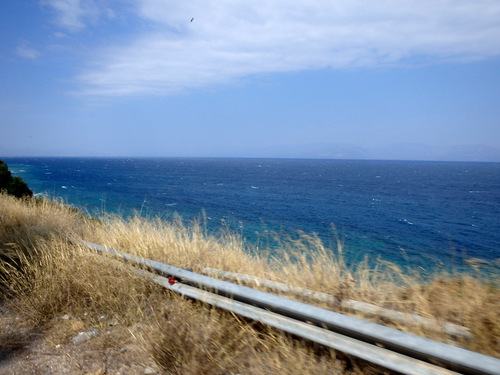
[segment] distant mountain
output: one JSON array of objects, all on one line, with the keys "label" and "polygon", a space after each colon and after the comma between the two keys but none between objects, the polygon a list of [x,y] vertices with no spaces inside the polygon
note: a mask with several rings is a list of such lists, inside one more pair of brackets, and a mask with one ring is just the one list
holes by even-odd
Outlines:
[{"label": "distant mountain", "polygon": [[314,158],[317,159],[366,159],[371,157],[371,153],[370,150],[356,145],[344,143],[310,143],[308,144],[304,144],[296,145],[282,153],[288,157]]},{"label": "distant mountain", "polygon": [[[363,159],[386,160],[412,160],[435,161],[466,161],[489,162],[500,162],[500,147],[496,147],[481,145],[460,145],[451,147],[409,143],[402,143],[392,144],[382,147],[362,147],[354,144],[335,142],[329,143],[325,142],[309,143],[286,145],[280,145],[228,151],[215,154],[210,153],[194,155],[182,155],[186,156],[207,156],[230,157],[255,157],[288,158],[333,159]],[[16,149],[0,147],[0,156],[47,156],[42,150],[30,149]],[[57,153],[49,156],[65,156],[80,155],[76,152],[72,154]],[[81,156],[96,156],[105,157],[110,155],[87,155],[82,151]]]},{"label": "distant mountain", "polygon": [[400,143],[396,144],[392,144],[374,149],[373,153],[376,159],[401,160],[440,160],[440,152],[441,154],[440,147],[421,144],[409,143]]},{"label": "distant mountain", "polygon": [[500,162],[500,148],[481,145],[464,145],[447,147],[443,146],[433,146],[421,144],[402,143],[400,144],[393,144],[375,151],[376,157],[380,159],[407,160],[428,160],[451,161],[466,161],[489,162]]},{"label": "distant mountain", "polygon": [[447,152],[443,157],[443,160],[454,160],[477,161],[500,162],[500,148],[496,147],[487,146],[481,145],[462,145],[449,148]]},{"label": "distant mountain", "polygon": [[250,149],[242,150],[235,156],[254,157],[299,158],[324,159],[365,159],[370,158],[370,150],[352,144],[342,143],[303,143],[305,144],[279,145],[271,147],[257,147]]},{"label": "distant mountain", "polygon": [[413,160],[436,161],[467,161],[500,162],[500,148],[481,145],[465,145],[449,147],[410,143],[403,143],[393,144],[382,147],[361,147],[353,144],[343,143],[303,143],[305,144],[284,145],[268,148],[264,147],[241,151],[239,156],[256,157],[304,158],[325,159],[370,159],[393,160]]}]

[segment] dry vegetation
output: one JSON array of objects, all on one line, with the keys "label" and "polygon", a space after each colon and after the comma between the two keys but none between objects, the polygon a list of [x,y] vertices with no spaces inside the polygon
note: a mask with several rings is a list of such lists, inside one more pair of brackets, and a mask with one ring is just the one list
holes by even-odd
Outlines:
[{"label": "dry vegetation", "polygon": [[[437,331],[433,332],[392,322],[382,322],[390,326],[500,358],[500,293],[496,269],[490,270],[489,280],[480,279],[481,269],[474,275],[442,273],[424,281],[417,273],[407,274],[394,265],[382,262],[373,270],[363,263],[350,270],[343,261],[341,244],[335,249],[328,249],[316,238],[303,235],[282,243],[282,252],[250,254],[243,249],[237,235],[223,231],[218,237],[206,235],[203,225],[136,218],[123,219],[114,217],[90,218],[65,205],[39,200],[20,200],[0,194],[0,279],[1,295],[0,324],[0,373],[134,374],[155,373],[178,374],[310,374],[335,373],[378,373],[374,369],[328,350],[298,341],[279,332],[180,297],[137,278],[123,265],[67,241],[68,235],[195,271],[208,267],[249,274],[335,295],[339,299],[348,298],[467,327],[475,337],[471,340],[450,338]],[[93,330],[99,331],[93,339],[78,345],[72,341],[78,333]],[[337,306],[321,306],[339,311]]]}]

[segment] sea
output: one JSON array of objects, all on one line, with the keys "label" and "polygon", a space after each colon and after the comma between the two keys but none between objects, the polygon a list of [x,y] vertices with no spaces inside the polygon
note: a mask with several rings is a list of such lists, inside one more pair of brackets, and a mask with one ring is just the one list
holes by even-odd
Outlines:
[{"label": "sea", "polygon": [[187,224],[199,219],[210,234],[229,229],[239,236],[245,247],[254,251],[268,251],[280,246],[281,240],[307,235],[320,238],[328,248],[336,252],[338,241],[342,243],[343,256],[352,266],[363,260],[374,262],[378,259],[395,263],[404,268],[427,270],[462,270],[481,264],[498,268],[500,264],[500,163],[403,161],[279,159],[219,158],[61,158],[2,158],[14,175],[22,177],[37,195],[61,199],[91,215],[115,214],[126,218],[135,215],[172,220],[179,217]]}]

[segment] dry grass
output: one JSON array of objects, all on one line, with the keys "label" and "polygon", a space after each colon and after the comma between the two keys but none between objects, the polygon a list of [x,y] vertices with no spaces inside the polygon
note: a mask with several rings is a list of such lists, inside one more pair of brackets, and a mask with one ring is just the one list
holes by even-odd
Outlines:
[{"label": "dry grass", "polygon": [[[3,354],[25,346],[36,335],[44,335],[65,348],[70,348],[71,340],[78,332],[94,328],[109,333],[91,341],[100,351],[116,354],[116,361],[125,361],[119,354],[127,343],[141,353],[144,363],[153,358],[160,370],[170,374],[316,374],[336,372],[366,373],[377,371],[344,358],[340,359],[331,351],[300,342],[283,334],[200,304],[185,300],[135,277],[125,266],[66,241],[69,235],[195,271],[210,267],[254,275],[331,294],[340,299],[350,298],[435,319],[439,324],[447,321],[468,327],[474,335],[473,340],[447,338],[442,334],[392,322],[383,322],[399,329],[457,345],[492,356],[500,357],[500,295],[498,279],[481,280],[480,275],[442,274],[423,280],[417,273],[407,274],[394,265],[382,262],[373,270],[364,263],[351,270],[344,264],[341,244],[334,250],[326,248],[318,238],[302,235],[293,240],[282,241],[282,252],[250,254],[244,250],[237,235],[224,231],[218,236],[208,236],[200,224],[185,225],[179,220],[172,222],[135,217],[126,220],[112,216],[92,219],[69,207],[58,203],[34,200],[22,201],[0,194],[0,283],[4,304],[17,311],[18,323],[27,327],[22,335],[6,329],[0,333],[0,364]],[[95,371],[84,368],[81,361],[77,373]],[[112,373],[106,365],[102,373]],[[337,306],[321,306],[337,310]],[[371,316],[372,321],[383,323]]]}]

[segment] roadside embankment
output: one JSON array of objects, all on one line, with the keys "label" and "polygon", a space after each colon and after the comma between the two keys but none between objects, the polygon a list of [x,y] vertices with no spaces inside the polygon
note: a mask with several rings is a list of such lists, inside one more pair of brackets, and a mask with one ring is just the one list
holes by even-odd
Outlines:
[{"label": "roadside embankment", "polygon": [[[2,301],[0,316],[0,373],[37,374],[44,365],[54,370],[48,373],[93,373],[258,374],[378,373],[377,369],[342,356],[332,351],[305,343],[274,330],[175,295],[136,276],[129,267],[67,240],[68,236],[100,244],[178,267],[200,272],[208,268],[249,275],[334,296],[337,303],[317,301],[317,305],[491,356],[500,358],[500,291],[497,279],[482,280],[480,268],[477,275],[441,273],[425,280],[416,272],[405,273],[394,264],[380,262],[376,268],[369,268],[365,262],[349,269],[343,260],[341,242],[336,249],[326,248],[319,239],[305,235],[282,243],[281,252],[245,251],[238,235],[224,230],[218,236],[208,235],[200,223],[185,224],[181,221],[107,216],[92,218],[69,206],[56,202],[33,199],[21,200],[0,194],[0,282]],[[416,325],[351,309],[345,301],[353,300],[408,314],[418,315],[436,322],[436,327]],[[472,338],[448,336],[442,332],[446,323],[467,327]],[[300,295],[276,291],[290,298],[300,300]],[[252,287],[266,290],[266,285],[256,282]],[[88,333],[88,338],[80,343],[81,332]]]}]

